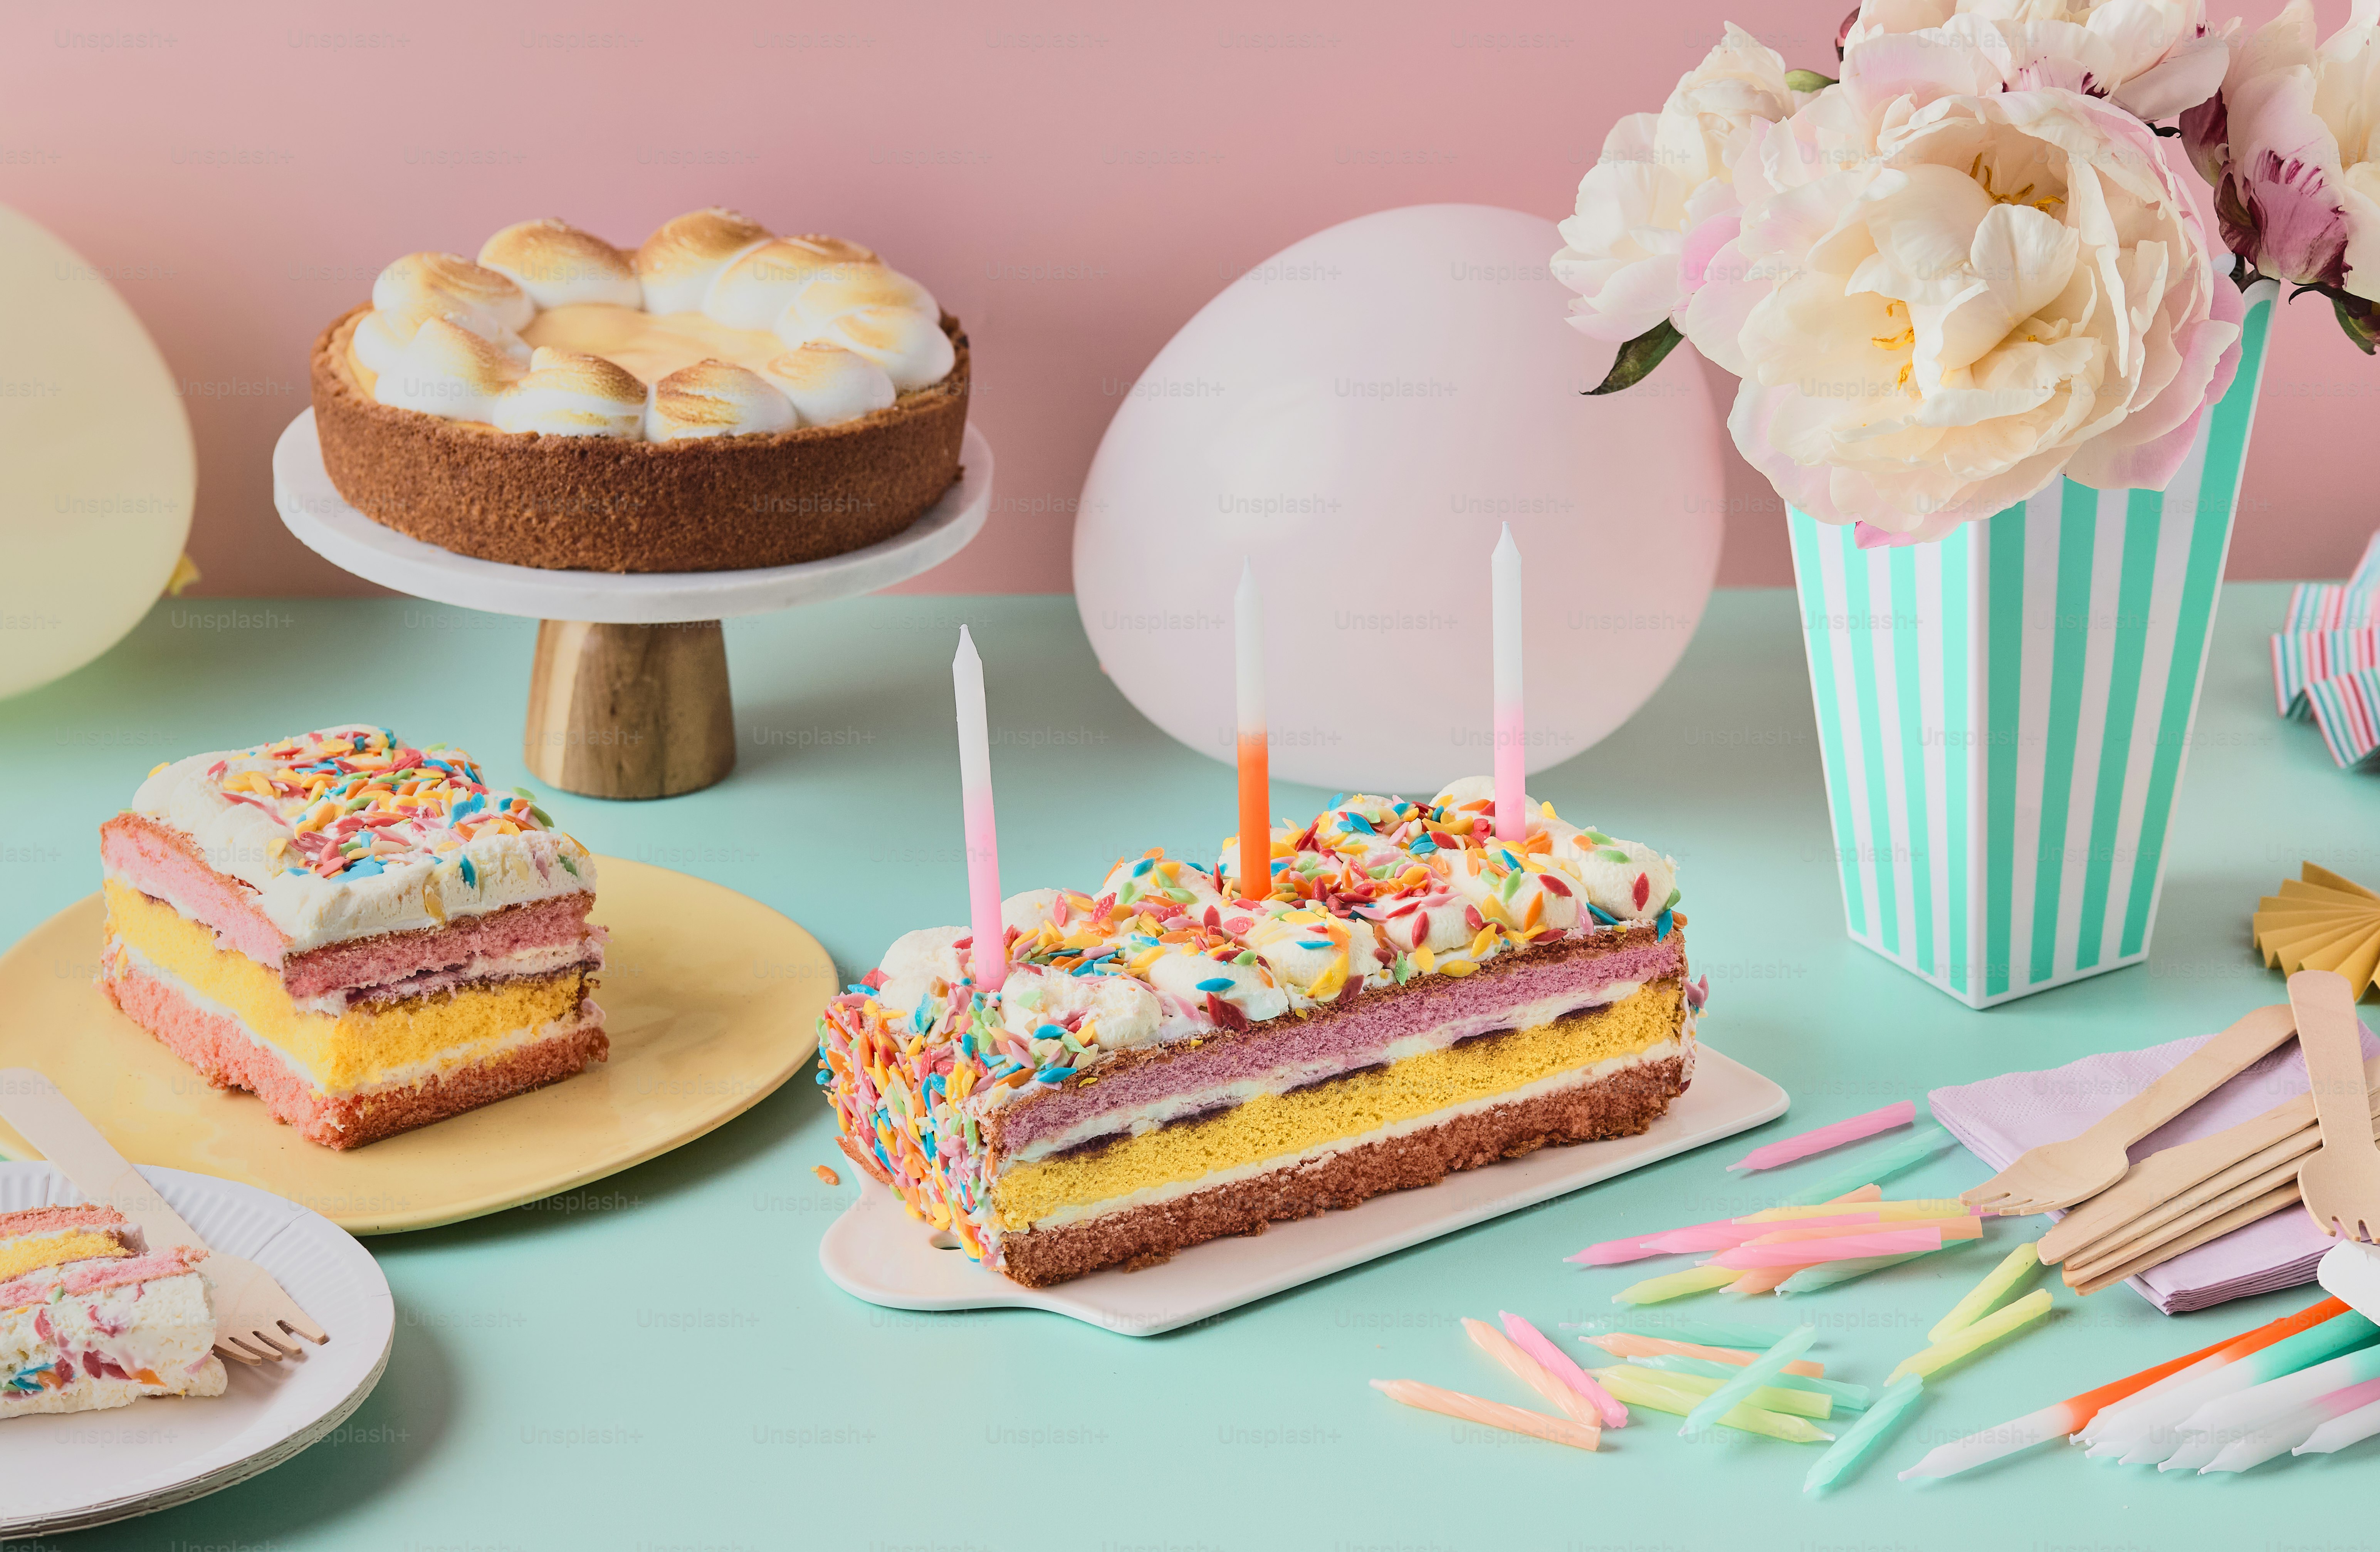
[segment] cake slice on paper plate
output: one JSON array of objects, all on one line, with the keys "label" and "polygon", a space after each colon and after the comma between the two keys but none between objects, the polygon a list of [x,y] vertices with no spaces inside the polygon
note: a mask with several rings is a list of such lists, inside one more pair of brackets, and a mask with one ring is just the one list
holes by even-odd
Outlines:
[{"label": "cake slice on paper plate", "polygon": [[1093,892],[1038,890],[1004,903],[1010,969],[997,992],[972,985],[965,928],[931,928],[905,935],[860,986],[832,1000],[822,1017],[820,1083],[838,1112],[841,1146],[927,1223],[1018,1282],[1041,1287],[1106,1267],[1147,1265],[1208,1240],[1342,1206],[1540,1147],[1643,1133],[1692,1082],[1699,988],[1689,986],[1672,862],[1648,848],[1533,810],[1524,841],[1494,839],[1488,780],[1475,777],[1423,803],[1357,795],[1297,831],[1274,831],[1272,892],[1261,901],[1225,892],[1236,858],[1208,869],[1155,852],[1122,862]]},{"label": "cake slice on paper plate", "polygon": [[47,1207],[0,1215],[0,1419],[30,1413],[91,1411],[125,1405],[145,1396],[218,1396],[226,1388],[225,1370],[212,1352],[214,1321],[209,1290],[198,1268],[207,1252],[188,1246],[145,1254],[136,1233],[112,1207]]},{"label": "cake slice on paper plate", "polygon": [[99,983],[119,1008],[215,1085],[254,1091],[274,1117],[330,1148],[352,1148],[574,1075],[608,1053],[602,1012],[589,996],[602,963],[603,929],[587,923],[597,881],[592,857],[524,794],[492,791],[469,756],[443,746],[410,746],[386,729],[349,724],[239,751],[194,755],[153,769],[127,810],[101,826],[108,934]]}]

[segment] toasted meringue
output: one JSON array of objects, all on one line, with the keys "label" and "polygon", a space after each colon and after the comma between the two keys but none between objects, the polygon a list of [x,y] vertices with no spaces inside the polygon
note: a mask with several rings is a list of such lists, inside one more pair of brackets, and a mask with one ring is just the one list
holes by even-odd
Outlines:
[{"label": "toasted meringue", "polygon": [[534,314],[537,306],[510,277],[452,254],[421,251],[391,262],[375,280],[371,294],[374,309],[387,316],[408,342],[412,327],[424,318],[469,315],[516,333]]},{"label": "toasted meringue", "polygon": [[892,406],[897,394],[891,377],[873,361],[840,346],[814,343],[790,350],[770,361],[763,372],[798,413],[803,425],[822,426],[851,419]]},{"label": "toasted meringue", "polygon": [[888,273],[869,250],[834,238],[779,237],[743,255],[716,277],[701,306],[708,316],[731,327],[768,330],[797,295],[823,278]]},{"label": "toasted meringue", "polygon": [[[411,312],[383,313],[375,309],[365,313],[358,321],[351,337],[352,353],[362,365],[376,374],[394,369],[424,317]],[[520,370],[527,370],[530,358],[530,347],[518,334],[482,314],[462,311],[446,314],[446,320],[489,341],[515,359]]]},{"label": "toasted meringue", "polygon": [[539,310],[574,304],[602,304],[636,308],[643,306],[642,289],[630,258],[604,239],[552,217],[516,224],[491,236],[480,250],[479,264],[514,280]]},{"label": "toasted meringue", "polygon": [[655,231],[638,250],[633,265],[641,285],[645,311],[661,314],[698,310],[714,279],[737,258],[771,240],[769,230],[740,213],[716,206],[675,217]]},{"label": "toasted meringue", "polygon": [[771,321],[777,333],[791,346],[818,337],[826,325],[847,314],[868,309],[892,308],[917,312],[930,321],[939,320],[940,307],[925,287],[907,276],[881,265],[845,268],[818,274],[795,292],[783,312]]},{"label": "toasted meringue", "polygon": [[558,436],[606,436],[635,440],[642,438],[646,394],[644,384],[625,370],[600,357],[540,348],[535,351],[529,373],[509,386],[497,399],[492,419],[501,430]]},{"label": "toasted meringue", "polygon": [[776,432],[793,429],[798,423],[794,405],[768,379],[740,366],[710,358],[669,374],[655,383],[645,420],[646,438],[655,442]]},{"label": "toasted meringue", "polygon": [[379,403],[455,420],[492,421],[499,396],[524,373],[519,362],[502,346],[452,320],[432,317],[422,321],[390,369],[378,374],[372,394]]},{"label": "toasted meringue", "polygon": [[808,343],[842,346],[881,367],[896,389],[905,391],[929,386],[948,375],[955,362],[955,349],[934,316],[903,308],[879,307],[858,309],[840,315],[819,330]]}]

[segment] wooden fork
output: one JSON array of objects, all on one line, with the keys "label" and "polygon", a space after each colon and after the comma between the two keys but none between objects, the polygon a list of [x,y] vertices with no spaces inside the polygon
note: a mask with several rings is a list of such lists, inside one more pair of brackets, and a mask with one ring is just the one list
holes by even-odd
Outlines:
[{"label": "wooden fork", "polygon": [[2325,1234],[2371,1243],[2380,1231],[2380,1150],[2366,1122],[2370,1105],[2362,1054],[2354,987],[2340,975],[2324,970],[2301,970],[2289,978],[2288,987],[2323,1136],[2323,1146],[2300,1165],[2299,1189],[2306,1208]]},{"label": "wooden fork", "polygon": [[279,1362],[301,1352],[293,1337],[321,1346],[330,1340],[265,1270],[249,1259],[212,1249],[43,1074],[29,1068],[0,1069],[0,1115],[72,1182],[87,1202],[113,1206],[140,1231],[150,1252],[188,1244],[208,1252],[200,1268],[212,1290],[216,1321],[215,1352],[250,1365]]},{"label": "wooden fork", "polygon": [[[2046,1264],[2098,1258],[2097,1246],[2117,1235],[2128,1236],[2185,1212],[2275,1166],[2304,1157],[2320,1144],[2313,1097],[2308,1093],[2285,1101],[2258,1116],[2213,1135],[2162,1150],[2134,1165],[2119,1184],[2077,1206],[2038,1243],[2039,1258]],[[2365,1062],[2366,1082],[2374,1089],[2374,1111],[2380,1111],[2380,1056]]]},{"label": "wooden fork", "polygon": [[1989,1181],[1961,1194],[1961,1200],[1974,1211],[2016,1216],[2066,1207],[2107,1189],[2123,1178],[2129,1166],[2128,1149],[2288,1039],[2295,1028],[2289,1005],[2274,1005],[2253,1011],[2204,1043],[2141,1092],[2074,1138],[2033,1147]]}]

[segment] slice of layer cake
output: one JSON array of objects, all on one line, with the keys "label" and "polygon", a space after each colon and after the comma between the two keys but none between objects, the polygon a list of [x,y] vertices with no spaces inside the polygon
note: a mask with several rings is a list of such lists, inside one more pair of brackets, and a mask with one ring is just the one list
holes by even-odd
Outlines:
[{"label": "slice of layer cake", "polygon": [[0,1215],[0,1419],[30,1413],[89,1411],[125,1405],[144,1396],[218,1396],[226,1388],[225,1370],[212,1352],[214,1322],[208,1287],[195,1267],[207,1253],[184,1246],[155,1255],[143,1254],[135,1232],[112,1207],[47,1207]]},{"label": "slice of layer cake", "polygon": [[1689,986],[1672,863],[1645,846],[1566,824],[1544,806],[1517,844],[1493,839],[1489,782],[1475,777],[1423,804],[1358,795],[1298,831],[1274,832],[1271,894],[1258,901],[1226,893],[1236,856],[1208,871],[1156,852],[1120,864],[1096,892],[1034,891],[1004,903],[1012,967],[999,992],[978,991],[969,978],[970,936],[956,927],[909,933],[822,1016],[820,1082],[838,1111],[841,1146],[860,1167],[895,1188],[911,1211],[1020,1283],[1045,1286],[1106,1266],[1148,1264],[1194,1243],[1337,1207],[1540,1147],[1642,1133],[1692,1081],[1698,988]]},{"label": "slice of layer cake", "polygon": [[351,1148],[573,1075],[608,1052],[602,1012],[589,996],[602,962],[603,929],[587,923],[597,877],[590,855],[522,794],[492,793],[468,755],[440,745],[413,748],[384,729],[346,725],[241,751],[196,755],[152,770],[129,808],[101,827],[108,939],[100,984],[116,1005],[218,1087],[246,1088],[313,1143]]}]

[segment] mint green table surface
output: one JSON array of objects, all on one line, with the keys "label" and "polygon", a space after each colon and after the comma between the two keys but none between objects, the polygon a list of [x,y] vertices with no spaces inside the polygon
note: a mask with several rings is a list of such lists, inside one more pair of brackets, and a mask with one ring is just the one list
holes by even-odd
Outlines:
[{"label": "mint green table surface", "polygon": [[[2264,651],[2286,589],[2234,586],[2224,601],[2150,963],[1979,1013],[1968,1011],[1845,940],[1791,594],[1720,593],[1673,680],[1618,734],[1531,783],[1570,817],[1658,845],[1679,858],[1694,965],[1714,986],[1706,1038],[1785,1085],[1794,1109],[1767,1128],[1155,1340],[1130,1340],[1039,1312],[916,1316],[861,1304],[826,1281],[815,1243],[856,1189],[807,1078],[697,1144],[569,1195],[449,1229],[370,1240],[399,1301],[389,1373],[350,1424],[285,1467],[182,1510],[71,1537],[79,1547],[1085,1549],[1753,1548],[2372,1546],[2374,1446],[2216,1481],[2101,1466],[2060,1447],[1923,1491],[1892,1476],[1925,1449],[2264,1321],[2319,1296],[2302,1290],[2168,1319],[2120,1288],[2082,1302],[2061,1288],[2053,1322],[1946,1378],[1866,1473],[1822,1501],[1798,1490],[1815,1450],[1722,1431],[1691,1445],[1649,1412],[1594,1457],[1397,1408],[1364,1382],[1398,1376],[1535,1404],[1463,1339],[1458,1318],[1514,1309],[1548,1329],[1597,1314],[1644,1268],[1576,1269],[1560,1259],[1587,1242],[1762,1206],[1834,1163],[1800,1165],[1747,1183],[1721,1169],[1748,1146],[1950,1083],[2215,1029],[2284,991],[2248,946],[2248,913],[2305,856],[2380,883],[2380,787],[2332,768],[2313,730],[2275,717]],[[548,796],[558,820],[593,848],[716,879],[801,920],[856,976],[897,932],[965,915],[948,664],[959,624],[971,624],[987,664],[1006,889],[1094,882],[1116,855],[1151,844],[1209,851],[1233,818],[1231,774],[1159,734],[1100,676],[1066,597],[865,599],[728,624],[740,746],[735,775],[704,794],[643,805]],[[156,761],[353,719],[464,744],[514,782],[534,624],[407,601],[167,601],[100,663],[0,709],[0,941],[97,887],[94,831]],[[2008,1246],[2044,1222],[1999,1224],[1985,1242],[1801,1300],[1699,1298],[1700,1312],[1773,1324],[1816,1320],[1830,1375],[1876,1383]],[[1951,1194],[1986,1172],[1960,1152],[1900,1182],[1915,1194]],[[1281,787],[1276,812],[1312,813],[1330,794]]]}]

